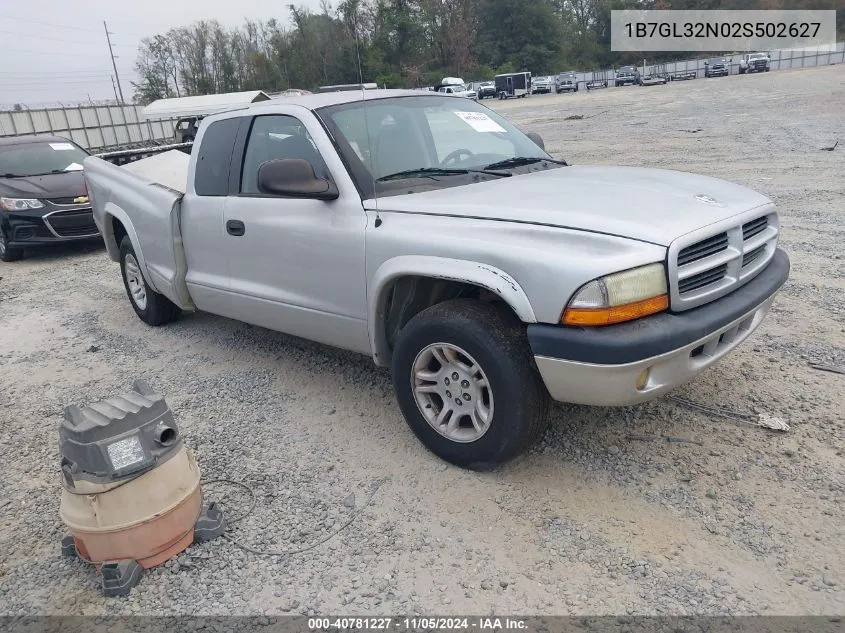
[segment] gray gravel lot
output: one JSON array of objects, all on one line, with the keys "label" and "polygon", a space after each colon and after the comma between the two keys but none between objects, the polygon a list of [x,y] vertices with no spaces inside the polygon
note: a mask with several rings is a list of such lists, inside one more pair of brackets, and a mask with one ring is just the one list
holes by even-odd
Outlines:
[{"label": "gray gravel lot", "polygon": [[[552,153],[578,163],[642,165],[698,172],[743,183],[766,193],[780,205],[783,244],[793,260],[793,274],[759,332],[735,353],[678,393],[709,406],[780,416],[793,427],[786,435],[694,411],[668,399],[616,410],[558,405],[550,431],[530,453],[491,474],[466,472],[438,461],[417,442],[400,417],[387,372],[374,368],[368,359],[210,315],[196,313],[164,328],[150,329],[136,318],[123,291],[118,269],[97,245],[37,251],[21,262],[0,267],[0,614],[327,614],[505,614],[842,614],[845,610],[845,376],[811,370],[808,361],[845,364],[845,65],[669,84],[664,87],[612,89],[489,103],[524,129],[540,131]],[[57,430],[65,404],[90,402],[125,390],[140,376],[164,392],[207,479],[229,477],[249,484],[257,494],[256,510],[233,528],[232,536],[258,549],[287,550],[308,547],[361,511],[354,523],[324,544],[296,556],[259,557],[222,540],[192,548],[144,577],[129,598],[103,599],[91,567],[58,557],[60,536]],[[228,484],[212,484],[205,490],[233,516],[249,506],[248,495]],[[698,443],[670,443],[629,439],[655,433],[690,439]]]}]

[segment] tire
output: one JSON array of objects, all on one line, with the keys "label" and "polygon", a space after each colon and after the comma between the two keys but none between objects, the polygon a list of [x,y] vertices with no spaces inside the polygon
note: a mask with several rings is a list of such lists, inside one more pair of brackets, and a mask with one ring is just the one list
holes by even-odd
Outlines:
[{"label": "tire", "polygon": [[129,237],[125,235],[120,245],[120,264],[122,276],[127,295],[135,312],[142,321],[152,326],[159,326],[175,320],[181,315],[181,309],[164,296],[154,291],[143,277],[133,248]]},{"label": "tire", "polygon": [[0,228],[0,261],[7,262],[11,262],[19,260],[23,254],[23,249],[16,247],[10,247],[7,242],[4,232]]},{"label": "tire", "polygon": [[[397,334],[392,360],[392,374],[398,403],[407,423],[421,442],[438,457],[456,465],[476,470],[487,470],[520,454],[542,435],[548,424],[549,395],[540,377],[530,350],[524,325],[508,310],[497,305],[476,300],[458,299],[435,305],[414,316]],[[444,375],[444,364],[438,361],[432,348],[441,349],[441,359],[452,361],[440,346],[451,348],[452,357],[463,363],[463,368],[452,362],[452,369],[458,369],[460,384],[454,381],[455,372]],[[415,386],[422,371],[433,377],[422,381],[422,385],[438,391],[418,392]],[[447,413],[438,431],[434,425],[447,400],[453,413]],[[464,368],[470,363],[480,369],[478,373],[466,372]],[[485,379],[488,386],[469,383]],[[450,431],[448,421],[458,420]],[[486,421],[481,417],[486,406]],[[455,406],[450,400],[455,395]]]}]

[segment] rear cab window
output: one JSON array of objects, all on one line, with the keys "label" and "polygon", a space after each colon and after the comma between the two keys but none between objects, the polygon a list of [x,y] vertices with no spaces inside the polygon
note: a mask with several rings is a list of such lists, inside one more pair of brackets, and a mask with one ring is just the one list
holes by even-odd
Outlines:
[{"label": "rear cab window", "polygon": [[229,171],[239,128],[243,120],[241,116],[214,122],[209,125],[202,138],[198,151],[194,177],[195,193],[200,196],[226,196],[228,192]]}]

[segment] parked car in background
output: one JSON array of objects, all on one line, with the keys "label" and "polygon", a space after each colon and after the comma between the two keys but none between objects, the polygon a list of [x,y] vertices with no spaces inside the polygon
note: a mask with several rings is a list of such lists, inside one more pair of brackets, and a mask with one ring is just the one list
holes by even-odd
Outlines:
[{"label": "parked car in background", "polygon": [[641,76],[639,70],[633,66],[623,66],[617,71],[615,79],[615,86],[618,87],[628,85],[638,85],[641,81]]},{"label": "parked car in background", "polygon": [[578,92],[578,82],[576,72],[561,72],[555,79],[555,90],[557,94],[564,92]]},{"label": "parked car in background", "polygon": [[546,93],[551,93],[553,88],[553,79],[548,76],[538,76],[532,78],[531,87],[531,94]]},{"label": "parked car in background", "polygon": [[[341,93],[315,95],[221,113],[203,120],[191,160],[175,155],[174,168],[166,170],[169,186],[94,157],[85,159],[85,171],[109,257],[118,262],[131,307],[145,324],[162,325],[179,317],[182,310],[205,311],[367,355],[379,366],[390,367],[399,407],[411,429],[428,448],[444,460],[469,468],[487,468],[524,452],[548,428],[548,399],[598,406],[629,405],[657,398],[689,381],[742,344],[762,322],[789,273],[789,257],[777,247],[780,221],[772,201],[749,188],[707,176],[652,168],[568,165],[544,152],[540,137],[530,138],[497,113],[475,102],[413,91],[379,91],[368,95]],[[379,451],[377,437],[364,438]]]},{"label": "parked car in background", "polygon": [[462,84],[456,84],[454,85],[448,85],[444,86],[442,85],[438,87],[437,92],[444,94],[448,94],[473,99],[477,99],[477,92]]},{"label": "parked car in background", "polygon": [[478,83],[476,90],[478,98],[481,99],[489,97],[496,97],[495,81],[483,81]]},{"label": "parked car in background", "polygon": [[285,97],[295,97],[307,95],[312,93],[310,90],[291,88],[281,92],[278,96]]},{"label": "parked car in background", "polygon": [[768,54],[763,52],[757,52],[753,53],[748,53],[743,56],[739,63],[739,74],[743,74],[755,72],[768,72],[770,69],[770,58]]},{"label": "parked car in background", "polygon": [[729,61],[723,57],[715,57],[705,61],[705,77],[707,78],[723,76],[727,76],[730,74],[729,65]]},{"label": "parked car in background", "polygon": [[181,118],[176,123],[174,131],[174,141],[177,143],[184,143],[191,142],[195,139],[199,124],[203,117],[201,116],[194,116]]},{"label": "parked car in background", "polygon": [[23,254],[23,248],[30,246],[47,245],[99,237],[83,175],[83,162],[88,153],[68,139],[56,136],[27,136],[0,138],[0,260],[7,262],[19,259]]}]

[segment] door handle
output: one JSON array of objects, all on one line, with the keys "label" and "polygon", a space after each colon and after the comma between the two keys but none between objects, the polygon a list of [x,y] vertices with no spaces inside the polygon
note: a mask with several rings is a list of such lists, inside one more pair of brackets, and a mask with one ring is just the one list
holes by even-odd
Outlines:
[{"label": "door handle", "polygon": [[245,233],[245,226],[243,222],[238,220],[228,220],[226,223],[226,229],[229,234],[233,236],[243,236]]}]

